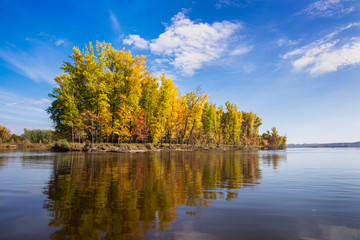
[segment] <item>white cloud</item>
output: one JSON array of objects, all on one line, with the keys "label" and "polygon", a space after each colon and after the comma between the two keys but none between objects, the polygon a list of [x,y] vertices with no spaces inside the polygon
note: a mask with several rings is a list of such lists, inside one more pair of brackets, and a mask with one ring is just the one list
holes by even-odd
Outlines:
[{"label": "white cloud", "polygon": [[137,48],[142,49],[146,49],[150,46],[149,45],[148,41],[147,41],[139,36],[140,35],[129,35],[127,38],[123,39],[123,43],[127,45],[132,45],[132,44]]},{"label": "white cloud", "polygon": [[241,46],[234,49],[234,50],[229,53],[232,56],[236,56],[245,54],[251,51],[252,51],[253,47],[254,46]]},{"label": "white cloud", "polygon": [[277,43],[279,47],[286,46],[293,46],[298,44],[298,42],[296,41],[289,40],[282,38],[280,38],[277,42]]},{"label": "white cloud", "polygon": [[169,61],[168,59],[164,59],[158,58],[160,59],[155,59],[154,62],[155,63],[160,65],[166,63],[170,62]]},{"label": "white cloud", "polygon": [[177,80],[178,82],[178,79],[174,73],[173,72],[166,69],[161,69],[160,71],[156,71],[151,74],[159,79],[157,80],[160,81],[160,77],[164,72],[166,77],[166,78],[170,78],[171,80],[176,82]]},{"label": "white cloud", "polygon": [[[123,41],[127,44],[133,44],[138,48],[140,41],[143,47],[149,42],[149,47],[152,53],[153,53],[169,59],[169,64],[173,66],[184,75],[190,76],[194,74],[196,70],[201,68],[205,63],[209,63],[221,57],[226,53],[230,53],[229,45],[234,43],[236,39],[236,34],[242,27],[240,23],[227,21],[215,22],[212,24],[207,23],[195,22],[186,17],[183,12],[180,12],[171,19],[171,24],[166,27],[165,32],[157,36],[159,37],[148,42],[137,35],[131,35]],[[249,51],[244,48],[242,49],[238,49],[232,54],[243,54]]]},{"label": "white cloud", "polygon": [[60,39],[56,41],[55,40],[55,45],[57,46],[61,46],[60,45],[65,43],[65,41]]},{"label": "white cloud", "polygon": [[360,64],[360,38],[349,35],[343,36],[339,35],[344,35],[344,31],[353,28],[360,28],[360,23],[354,23],[338,30],[314,42],[289,52],[283,55],[283,58],[287,60],[291,60],[294,72],[302,71],[306,71],[313,75],[317,75],[336,71],[342,67]]},{"label": "white cloud", "polygon": [[355,8],[346,3],[350,2],[347,0],[318,0],[307,6],[309,7],[305,9],[305,12],[311,15],[316,16],[330,17],[333,16],[342,16],[347,14],[355,10]]}]

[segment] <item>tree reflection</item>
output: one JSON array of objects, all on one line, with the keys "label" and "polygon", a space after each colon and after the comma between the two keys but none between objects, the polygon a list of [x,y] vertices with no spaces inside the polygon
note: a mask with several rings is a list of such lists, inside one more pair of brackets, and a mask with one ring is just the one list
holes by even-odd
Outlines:
[{"label": "tree reflection", "polygon": [[276,152],[272,152],[268,153],[268,152],[258,154],[261,156],[259,157],[263,159],[263,164],[268,166],[269,167],[273,167],[273,169],[277,170],[279,165],[282,161],[286,161],[286,152],[284,151],[274,151]]},{"label": "tree reflection", "polygon": [[4,169],[7,164],[7,162],[8,158],[6,157],[0,156],[0,171],[3,167]]},{"label": "tree reflection", "polygon": [[[239,189],[248,187],[253,188],[258,184],[261,177],[261,172],[259,166],[259,158],[257,154],[237,154],[214,152],[160,152],[162,153],[130,154],[92,154],[72,153],[56,156],[53,172],[45,192],[47,199],[44,204],[51,219],[49,225],[57,229],[51,236],[52,239],[80,239],[84,236],[88,239],[116,239],[143,238],[148,230],[153,229],[164,230],[170,228],[170,224],[177,218],[177,207],[181,205],[194,206],[198,208],[210,206],[210,200],[221,198],[230,200],[238,197]],[[188,215],[196,215],[197,211],[190,211]]]}]

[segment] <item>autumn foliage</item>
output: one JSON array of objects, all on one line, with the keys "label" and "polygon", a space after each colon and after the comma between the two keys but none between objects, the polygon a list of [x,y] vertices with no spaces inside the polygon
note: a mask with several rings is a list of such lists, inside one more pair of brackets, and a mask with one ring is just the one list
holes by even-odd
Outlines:
[{"label": "autumn foliage", "polygon": [[[50,95],[53,101],[47,111],[54,123],[55,129],[58,133],[68,140],[82,142],[89,141],[93,143],[106,142],[142,142],[178,144],[213,144],[258,145],[267,141],[272,143],[274,138],[263,139],[259,132],[259,127],[263,123],[255,113],[240,111],[235,104],[226,101],[225,108],[208,102],[209,97],[206,93],[199,91],[193,91],[179,96],[178,90],[173,81],[163,73],[159,78],[152,75],[146,66],[145,56],[132,56],[129,51],[115,49],[108,43],[97,42],[94,47],[91,42],[81,50],[77,46],[73,48],[70,62],[65,62],[60,68],[65,72],[55,78],[56,86]],[[278,146],[286,144],[286,138],[281,137],[283,143]]]}]

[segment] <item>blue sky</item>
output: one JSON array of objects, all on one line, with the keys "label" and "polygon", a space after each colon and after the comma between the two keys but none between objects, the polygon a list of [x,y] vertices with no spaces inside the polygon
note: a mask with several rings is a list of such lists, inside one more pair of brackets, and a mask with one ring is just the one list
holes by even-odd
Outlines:
[{"label": "blue sky", "polygon": [[360,125],[360,0],[237,0],[145,1],[141,0],[127,1],[26,1],[1,0],[0,8],[0,124],[9,127],[13,133],[22,133],[24,128],[49,129],[52,125],[45,110],[51,102],[48,95],[54,87],[53,77],[61,73],[60,66],[64,60],[68,60],[73,46],[81,48],[90,41],[104,41],[112,43],[115,48],[131,50],[133,54],[147,55],[149,69],[156,75],[165,72],[175,81],[181,93],[196,89],[198,85],[211,96],[211,102],[222,105],[228,100],[237,104],[240,109],[257,113],[263,120],[262,132],[276,125],[281,134],[286,134],[290,143],[299,143],[359,141]]}]

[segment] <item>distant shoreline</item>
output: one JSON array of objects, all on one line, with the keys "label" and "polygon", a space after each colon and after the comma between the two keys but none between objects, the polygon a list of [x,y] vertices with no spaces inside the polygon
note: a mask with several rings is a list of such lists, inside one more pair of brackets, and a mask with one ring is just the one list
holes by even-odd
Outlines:
[{"label": "distant shoreline", "polygon": [[323,143],[305,144],[287,144],[288,148],[336,148],[353,147],[360,147],[360,142],[344,142],[342,143]]}]

